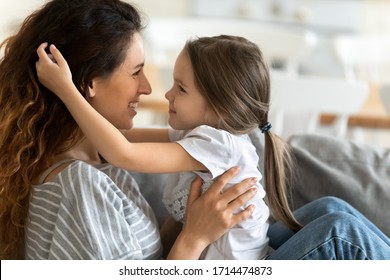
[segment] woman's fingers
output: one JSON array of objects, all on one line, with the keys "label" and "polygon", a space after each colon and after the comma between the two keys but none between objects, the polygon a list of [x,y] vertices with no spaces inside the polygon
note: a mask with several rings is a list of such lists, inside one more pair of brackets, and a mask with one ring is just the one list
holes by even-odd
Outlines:
[{"label": "woman's fingers", "polygon": [[198,198],[199,198],[201,194],[202,180],[201,178],[197,176],[195,180],[194,179],[191,185],[189,192],[188,198],[187,205],[192,205],[193,202]]},{"label": "woman's fingers", "polygon": [[250,217],[253,212],[255,205],[250,205],[243,210],[236,214],[236,210],[242,207],[252,199],[257,193],[257,189],[252,185],[256,184],[257,180],[256,178],[249,178],[235,185],[222,194],[221,193],[221,198],[226,208],[225,209],[226,213],[231,213],[229,222],[231,226],[233,226],[245,220]]},{"label": "woman's fingers", "polygon": [[[241,207],[251,199],[257,193],[257,189],[252,187],[258,182],[257,178],[250,178],[246,179],[239,183],[224,191],[223,190],[227,183],[236,176],[239,172],[239,167],[233,167],[227,171],[214,181],[214,182],[210,187],[205,194],[211,197],[218,197],[219,203],[217,204],[230,211],[234,211]],[[198,190],[200,193],[200,185]]]},{"label": "woman's fingers", "polygon": [[209,193],[213,193],[213,194],[217,193],[221,193],[226,184],[234,178],[239,172],[240,168],[238,167],[233,167],[231,168],[225,172],[215,180],[208,190]]},{"label": "woman's fingers", "polygon": [[252,214],[255,208],[255,206],[254,205],[250,205],[247,207],[242,211],[238,213],[233,215],[231,219],[231,225],[233,226],[240,223],[249,218]]},{"label": "woman's fingers", "polygon": [[236,213],[238,208],[242,207],[256,194],[256,189],[252,187],[258,180],[248,179],[229,188],[226,192],[222,192],[226,184],[239,172],[239,168],[232,168],[219,177],[202,196],[201,190],[202,180],[198,177],[192,183],[188,199],[184,226],[181,236],[190,236],[190,241],[189,246],[193,245],[201,251],[208,245],[219,238],[232,227],[248,218],[252,213],[254,208],[253,204],[242,211]]},{"label": "woman's fingers", "polygon": [[[244,205],[248,202],[255,196],[257,192],[257,188],[253,187],[254,182],[255,184],[255,179],[247,179],[228,190],[224,195],[228,195],[234,198],[228,203],[227,208],[228,209],[233,212]],[[246,214],[242,212],[252,212],[254,206],[248,206],[244,211],[240,212],[244,217]],[[246,186],[242,188],[241,184]],[[243,193],[242,190],[246,190]],[[236,216],[238,215],[237,213]]]},{"label": "woman's fingers", "polygon": [[237,184],[233,186],[227,190],[223,192],[223,199],[224,203],[228,204],[232,207],[237,207],[234,209],[236,209],[240,207],[248,201],[247,197],[252,193],[250,192],[256,192],[257,190],[258,189],[252,187],[256,184],[257,180],[256,178],[248,178]]}]

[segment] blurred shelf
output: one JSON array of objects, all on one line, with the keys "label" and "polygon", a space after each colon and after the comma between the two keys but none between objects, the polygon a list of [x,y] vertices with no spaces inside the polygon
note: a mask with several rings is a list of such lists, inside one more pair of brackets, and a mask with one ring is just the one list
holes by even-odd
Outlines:
[{"label": "blurred shelf", "polygon": [[[355,115],[350,116],[348,122],[348,127],[357,127],[379,129],[390,129],[390,114],[386,110],[381,100],[376,86],[372,86],[369,96],[360,111]],[[331,125],[335,121],[337,116],[333,114],[322,114],[321,119],[321,125]]]}]

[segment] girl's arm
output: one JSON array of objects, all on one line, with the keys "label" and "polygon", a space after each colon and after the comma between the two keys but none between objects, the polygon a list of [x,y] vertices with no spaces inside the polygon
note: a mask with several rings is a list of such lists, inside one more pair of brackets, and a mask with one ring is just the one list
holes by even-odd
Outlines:
[{"label": "girl's arm", "polygon": [[125,136],[127,140],[134,143],[137,142],[170,142],[168,131],[168,129],[164,128],[133,128],[131,129],[122,131],[123,135]]},{"label": "girl's arm", "polygon": [[51,44],[50,51],[56,62],[54,62],[45,51],[46,43],[42,43],[37,51],[39,59],[36,65],[39,80],[44,85],[60,97],[84,133],[108,162],[119,167],[140,172],[165,173],[187,171],[206,171],[207,169],[199,162],[192,157],[177,143],[132,143],[127,140],[124,135],[94,109],[79,92],[72,81],[69,67],[59,51]]},{"label": "girl's arm", "polygon": [[232,168],[220,176],[210,187],[205,193],[201,195],[201,179],[198,178],[192,183],[187,204],[185,222],[182,230],[179,234],[168,255],[167,259],[198,259],[205,248],[210,244],[219,238],[232,227],[250,217],[254,209],[253,205],[248,206],[244,211],[234,214],[236,210],[250,200],[256,194],[256,188],[251,187],[257,182],[256,178],[250,178],[245,180],[222,193],[224,187],[238,172],[238,168]]}]

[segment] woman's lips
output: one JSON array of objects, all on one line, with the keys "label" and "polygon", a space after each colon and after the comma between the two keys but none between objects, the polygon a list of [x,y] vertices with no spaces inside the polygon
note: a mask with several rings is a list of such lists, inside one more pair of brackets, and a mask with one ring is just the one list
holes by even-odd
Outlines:
[{"label": "woman's lips", "polygon": [[137,102],[130,102],[128,105],[128,107],[134,109],[132,110],[136,110],[138,106],[138,102],[139,104],[138,100]]},{"label": "woman's lips", "polygon": [[134,115],[138,114],[137,113],[137,110],[139,102],[138,101],[136,102],[130,102],[128,105],[129,111]]}]

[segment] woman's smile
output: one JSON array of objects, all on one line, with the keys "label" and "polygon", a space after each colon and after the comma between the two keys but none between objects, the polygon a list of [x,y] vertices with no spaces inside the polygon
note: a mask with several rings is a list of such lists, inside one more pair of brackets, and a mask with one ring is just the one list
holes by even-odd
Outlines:
[{"label": "woman's smile", "polygon": [[132,103],[131,101],[128,105],[129,111],[134,117],[137,113],[137,110],[139,102],[140,101],[134,101]]}]

